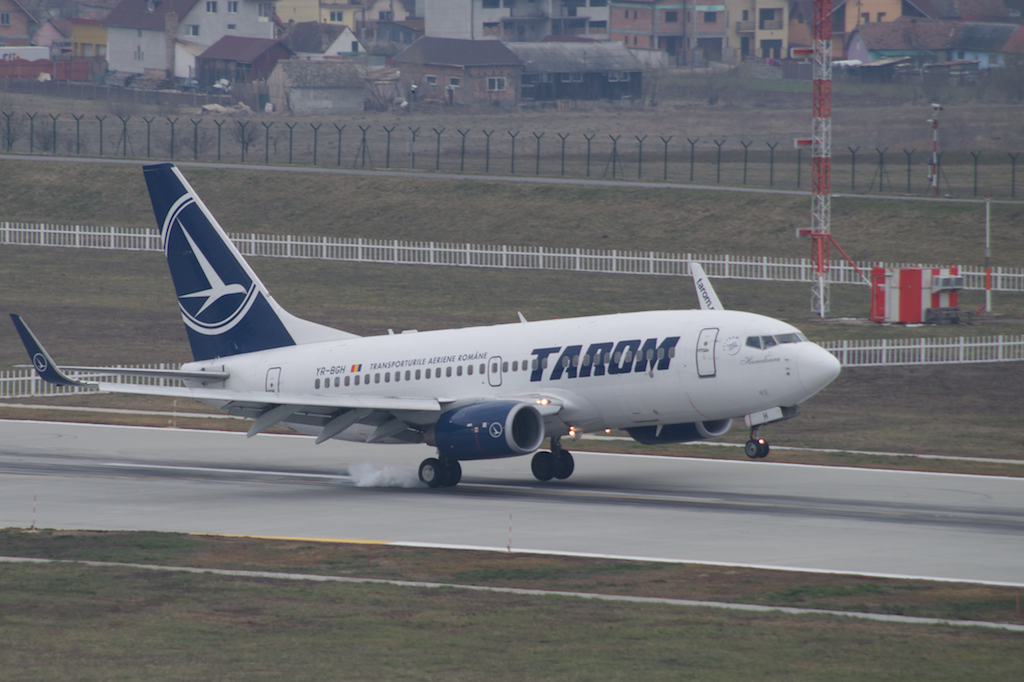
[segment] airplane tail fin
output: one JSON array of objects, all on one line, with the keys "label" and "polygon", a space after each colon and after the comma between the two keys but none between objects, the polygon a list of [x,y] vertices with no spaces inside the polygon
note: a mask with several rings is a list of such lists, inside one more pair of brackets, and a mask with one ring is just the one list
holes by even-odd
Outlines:
[{"label": "airplane tail fin", "polygon": [[171,162],[144,166],[144,174],[194,358],[198,361],[285,346],[350,337],[354,335],[294,317],[279,306],[179,170]]},{"label": "airplane tail fin", "polygon": [[695,261],[690,261],[689,266],[690,272],[693,278],[694,284],[699,302],[702,310],[725,310],[701,265]]}]

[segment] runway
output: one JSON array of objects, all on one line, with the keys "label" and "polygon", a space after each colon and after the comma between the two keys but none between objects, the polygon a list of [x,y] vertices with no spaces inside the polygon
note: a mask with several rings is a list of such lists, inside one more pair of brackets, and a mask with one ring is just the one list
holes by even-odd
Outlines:
[{"label": "runway", "polygon": [[614,556],[1024,585],[1024,479],[806,466],[766,462],[681,459],[576,452],[576,471],[569,481],[540,484],[529,474],[529,458],[464,463],[463,481],[457,489],[358,487],[356,482],[386,485],[415,484],[416,466],[432,452],[427,447],[367,445],[331,442],[315,447],[312,438],[262,435],[252,439],[232,433],[0,420],[0,526],[76,529],[141,530],[371,541]]}]

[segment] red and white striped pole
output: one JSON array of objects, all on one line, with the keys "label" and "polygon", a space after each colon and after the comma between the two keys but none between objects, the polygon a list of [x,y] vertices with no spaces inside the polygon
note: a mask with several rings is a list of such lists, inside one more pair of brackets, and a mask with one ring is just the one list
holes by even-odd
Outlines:
[{"label": "red and white striped pole", "polygon": [[934,116],[926,121],[932,126],[933,149],[930,180],[931,184],[932,196],[937,198],[939,176],[938,175],[937,129],[938,127],[938,112],[942,111],[942,106],[934,102],[932,106]]}]

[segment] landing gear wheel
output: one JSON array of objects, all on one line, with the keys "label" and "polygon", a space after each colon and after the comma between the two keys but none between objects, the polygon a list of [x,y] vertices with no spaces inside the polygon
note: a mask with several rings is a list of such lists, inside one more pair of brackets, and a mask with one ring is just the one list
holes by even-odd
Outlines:
[{"label": "landing gear wheel", "polygon": [[441,461],[435,458],[427,458],[420,464],[419,471],[419,479],[433,489],[439,487],[443,484],[445,468]]},{"label": "landing gear wheel", "polygon": [[574,459],[569,451],[561,450],[554,457],[554,478],[561,480],[569,478],[572,474],[574,470]]},{"label": "landing gear wheel", "polygon": [[756,440],[752,439],[747,441],[745,445],[745,454],[751,459],[761,459],[766,458],[771,448],[766,440],[760,438]]},{"label": "landing gear wheel", "polygon": [[440,460],[444,468],[441,485],[443,487],[454,487],[460,482],[462,474],[461,466],[458,460],[450,459]]},{"label": "landing gear wheel", "polygon": [[540,481],[549,481],[554,477],[555,471],[555,458],[549,451],[540,451],[534,455],[531,465],[532,472],[536,479]]}]

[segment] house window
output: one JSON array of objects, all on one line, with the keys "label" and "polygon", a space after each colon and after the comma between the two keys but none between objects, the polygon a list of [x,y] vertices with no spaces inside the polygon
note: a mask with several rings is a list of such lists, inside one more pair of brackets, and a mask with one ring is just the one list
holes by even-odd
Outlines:
[{"label": "house window", "polygon": [[394,21],[394,15],[393,11],[379,11],[379,20],[384,21]]},{"label": "house window", "polygon": [[227,27],[228,30],[236,30],[236,24],[228,24]]},{"label": "house window", "polygon": [[665,11],[665,23],[678,23],[678,11]]},{"label": "house window", "polygon": [[227,5],[227,13],[232,14],[238,14],[238,0],[228,0]]},{"label": "house window", "polygon": [[274,12],[274,3],[264,2],[259,4],[258,11],[260,18],[268,19],[273,16]]},{"label": "house window", "polygon": [[589,21],[589,28],[590,32],[597,33],[605,33],[607,30],[607,22],[603,20],[598,21]]},{"label": "house window", "polygon": [[589,7],[607,7],[607,0],[590,0]]},{"label": "house window", "polygon": [[515,0],[503,0],[503,7],[507,8],[511,8],[515,6]]},{"label": "house window", "polygon": [[743,10],[742,13],[742,21],[748,21],[749,19],[749,11],[747,10]]},{"label": "house window", "polygon": [[703,23],[717,23],[717,12],[711,12],[705,11],[707,12],[703,12]]},{"label": "house window", "polygon": [[483,0],[482,5],[483,9],[495,9],[500,7],[500,0]]},{"label": "house window", "polygon": [[11,22],[10,17],[10,13],[6,12],[2,12],[4,13],[0,13],[0,26],[10,26]]},{"label": "house window", "polygon": [[330,22],[340,22],[344,21],[344,11],[330,11]]},{"label": "house window", "polygon": [[437,76],[435,75],[426,75],[425,78],[425,82],[428,84],[432,85],[436,85],[437,83]]},{"label": "house window", "polygon": [[218,4],[216,0],[208,0],[206,3],[206,9],[207,13],[217,13],[217,4]]},{"label": "house window", "polygon": [[194,36],[199,37],[199,25],[186,25],[186,35],[190,36]]},{"label": "house window", "polygon": [[863,23],[870,23],[870,14],[868,13],[862,13],[861,16]]},{"label": "house window", "polygon": [[359,45],[358,41],[352,41],[351,44],[351,52],[354,53],[358,53],[359,51]]},{"label": "house window", "polygon": [[884,12],[878,12],[876,15],[876,21],[879,23],[883,22],[886,15],[886,13]]},{"label": "house window", "polygon": [[454,88],[455,87],[460,87],[461,83],[461,77],[449,77],[449,86]]},{"label": "house window", "polygon": [[487,80],[487,91],[506,91],[506,77],[489,77]]},{"label": "house window", "polygon": [[136,61],[142,61],[144,57],[144,53],[141,49],[141,46],[137,46],[133,56]]}]

